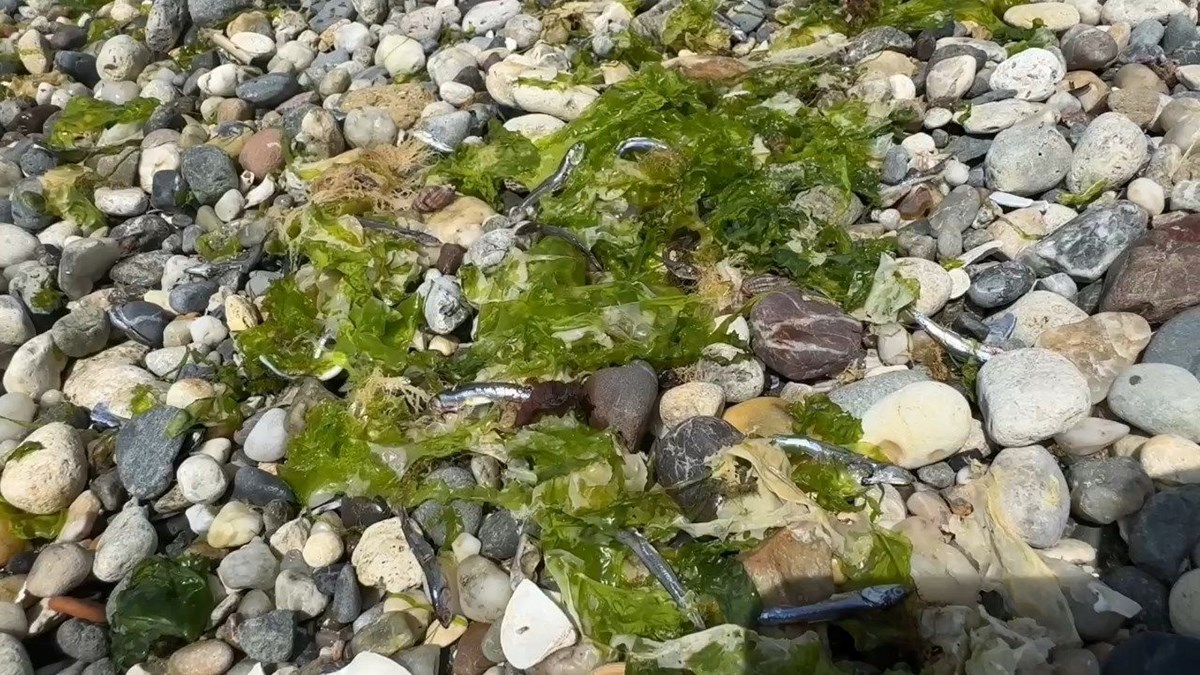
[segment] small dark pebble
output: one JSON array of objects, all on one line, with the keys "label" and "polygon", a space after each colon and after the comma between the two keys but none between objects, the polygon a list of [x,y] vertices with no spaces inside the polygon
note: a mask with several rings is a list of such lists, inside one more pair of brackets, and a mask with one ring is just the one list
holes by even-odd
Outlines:
[{"label": "small dark pebble", "polygon": [[246,466],[239,469],[234,478],[233,499],[245,502],[257,506],[265,506],[269,503],[276,500],[293,503],[297,501],[294,493],[285,481],[280,478],[258,468]]}]

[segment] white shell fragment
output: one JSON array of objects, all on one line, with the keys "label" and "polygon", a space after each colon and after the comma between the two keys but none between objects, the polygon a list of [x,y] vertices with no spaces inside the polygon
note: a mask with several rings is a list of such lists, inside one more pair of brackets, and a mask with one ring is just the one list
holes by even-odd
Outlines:
[{"label": "white shell fragment", "polygon": [[526,669],[535,666],[555,651],[573,645],[577,640],[577,634],[569,618],[534,582],[527,579],[521,582],[514,591],[503,616],[501,630],[501,648],[506,660],[515,668]]}]

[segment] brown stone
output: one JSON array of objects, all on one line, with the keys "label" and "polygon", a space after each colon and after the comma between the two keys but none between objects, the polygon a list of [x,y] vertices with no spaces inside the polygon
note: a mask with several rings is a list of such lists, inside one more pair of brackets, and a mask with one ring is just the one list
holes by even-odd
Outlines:
[{"label": "brown stone", "polygon": [[780,530],[751,550],[742,554],[739,558],[756,589],[765,607],[811,604],[827,599],[834,593],[833,555],[828,542],[812,524],[797,523]]},{"label": "brown stone", "polygon": [[494,664],[484,655],[482,646],[491,624],[472,622],[467,626],[466,630],[457,642],[453,659],[451,671],[452,675],[481,675]]},{"label": "brown stone", "polygon": [[284,139],[283,132],[277,128],[267,128],[259,131],[250,137],[245,143],[238,156],[238,160],[242,167],[258,177],[266,176],[283,168],[284,164]]},{"label": "brown stone", "polygon": [[218,106],[216,112],[216,119],[218,123],[252,120],[254,117],[254,107],[250,103],[237,98],[232,98],[222,101]]},{"label": "brown stone", "polygon": [[919,185],[906,195],[897,207],[902,218],[906,220],[913,220],[927,216],[939,205],[942,199],[940,193],[926,185]]},{"label": "brown stone", "polygon": [[1103,312],[1074,323],[1048,328],[1037,337],[1035,346],[1052,350],[1064,356],[1078,368],[1088,382],[1092,403],[1097,404],[1105,398],[1112,383],[1119,374],[1134,363],[1141,352],[1150,341],[1151,329],[1145,319],[1133,313]]},{"label": "brown stone", "polygon": [[443,244],[439,251],[439,255],[435,267],[443,274],[450,275],[454,275],[462,265],[467,249],[457,244]]},{"label": "brown stone", "polygon": [[807,297],[796,288],[766,293],[752,309],[749,318],[754,353],[771,368],[787,379],[795,381],[805,381],[837,374],[864,355],[861,324],[833,304]]},{"label": "brown stone", "polygon": [[721,82],[733,80],[749,72],[750,68],[737,58],[723,56],[690,54],[677,57],[666,65],[676,68],[686,77],[704,81]]},{"label": "brown stone", "polygon": [[425,106],[434,101],[432,94],[418,82],[370,87],[349,92],[342,97],[340,105],[343,112],[370,107],[380,107],[387,111],[399,129],[408,129],[414,125]]},{"label": "brown stone", "polygon": [[1100,308],[1103,311],[1120,311],[1138,313],[1152,324],[1162,323],[1187,308],[1200,304],[1200,246],[1200,215],[1191,215],[1154,229],[1132,244],[1123,257],[1110,270]]}]

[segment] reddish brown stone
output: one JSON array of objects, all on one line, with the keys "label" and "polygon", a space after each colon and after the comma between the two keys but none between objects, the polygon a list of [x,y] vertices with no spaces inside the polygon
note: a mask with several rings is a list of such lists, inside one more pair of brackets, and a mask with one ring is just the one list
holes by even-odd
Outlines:
[{"label": "reddish brown stone", "polygon": [[795,381],[805,381],[837,374],[864,355],[861,323],[832,304],[807,297],[796,288],[767,293],[752,309],[749,318],[754,353],[769,367],[787,379]]},{"label": "reddish brown stone", "polygon": [[262,177],[282,169],[284,162],[284,145],[285,141],[282,130],[276,128],[268,128],[257,132],[246,141],[238,156],[239,162],[244,169],[252,172],[255,176]]},{"label": "reddish brown stone", "polygon": [[1154,324],[1164,322],[1187,308],[1200,304],[1200,235],[1200,215],[1192,215],[1154,229],[1133,243],[1124,255],[1110,270],[1101,304],[1100,311],[1135,312]]},{"label": "reddish brown stone", "polygon": [[754,548],[739,557],[742,564],[766,607],[810,604],[829,598],[835,591],[832,566],[833,556],[829,543],[811,524],[794,524],[777,532]]},{"label": "reddish brown stone", "polygon": [[482,647],[484,639],[488,632],[491,624],[472,622],[457,642],[452,664],[452,675],[480,675],[494,664],[483,654]]}]

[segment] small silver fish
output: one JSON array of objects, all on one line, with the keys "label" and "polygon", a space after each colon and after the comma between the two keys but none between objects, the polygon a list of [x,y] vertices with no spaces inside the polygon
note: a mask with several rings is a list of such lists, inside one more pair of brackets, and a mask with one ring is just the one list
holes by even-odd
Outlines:
[{"label": "small silver fish", "polygon": [[801,453],[819,461],[831,462],[842,465],[864,486],[884,484],[893,485],[912,485],[916,479],[912,473],[901,467],[876,461],[849,451],[837,446],[802,435],[785,435],[771,437],[771,442],[787,453]]},{"label": "small silver fish", "polygon": [[360,217],[358,221],[362,227],[387,233],[405,239],[413,241],[423,246],[440,246],[444,243],[435,236],[429,233],[384,222]]},{"label": "small silver fish", "polygon": [[230,271],[237,270],[239,274],[248,274],[262,260],[265,248],[261,245],[257,245],[235,258],[226,261],[214,263],[208,262],[185,269],[185,273],[191,276],[196,276],[206,279],[210,279]]},{"label": "small silver fish", "polygon": [[624,158],[629,154],[656,151],[661,152],[670,151],[672,148],[664,142],[659,140],[647,137],[631,137],[621,142],[618,146],[616,151],[617,157]]},{"label": "small silver fish", "polygon": [[453,412],[465,407],[502,401],[518,403],[523,403],[529,400],[532,392],[531,388],[519,385],[504,383],[478,382],[455,388],[438,394],[434,400],[435,407],[443,412]]},{"label": "small silver fish", "polygon": [[957,360],[963,361],[973,359],[984,363],[1004,350],[998,347],[981,343],[974,339],[960,334],[942,326],[920,312],[911,309],[909,313],[915,323]]},{"label": "small silver fish", "polygon": [[714,18],[720,23],[726,26],[732,36],[736,41],[741,42],[746,41],[748,36],[745,31],[730,18],[721,12],[718,11],[713,13]]},{"label": "small silver fish", "polygon": [[662,585],[673,600],[699,631],[705,629],[703,619],[699,612],[688,599],[686,590],[674,571],[657,550],[643,535],[631,529],[620,529],[613,535],[617,540],[632,550],[650,572]]},{"label": "small silver fish", "polygon": [[402,527],[406,541],[417,560],[426,578],[426,582],[435,614],[443,627],[448,627],[453,619],[453,611],[450,605],[450,596],[448,583],[440,567],[436,553],[415,522],[404,513],[403,509],[398,509],[397,513],[402,523]]},{"label": "small silver fish", "polygon": [[130,420],[117,415],[111,411],[105,403],[99,401],[91,410],[89,414],[90,420],[97,425],[108,428],[118,428]]},{"label": "small silver fish", "polygon": [[909,588],[896,584],[887,584],[868,587],[857,591],[835,595],[826,600],[808,605],[765,608],[759,615],[758,624],[768,626],[820,622],[836,620],[861,611],[886,609],[897,605],[909,595]]},{"label": "small silver fish", "polygon": [[530,192],[524,200],[510,211],[510,219],[517,221],[529,218],[540,200],[560,190],[566,183],[576,168],[581,164],[586,153],[586,147],[581,143],[576,143],[569,148],[562,161],[554,173]]}]

